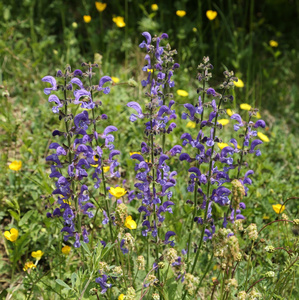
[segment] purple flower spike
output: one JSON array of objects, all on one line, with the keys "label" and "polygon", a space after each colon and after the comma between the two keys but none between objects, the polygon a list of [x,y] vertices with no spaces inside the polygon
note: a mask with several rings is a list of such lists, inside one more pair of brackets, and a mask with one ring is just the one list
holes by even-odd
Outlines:
[{"label": "purple flower spike", "polygon": [[199,169],[195,167],[191,167],[188,171],[189,172],[193,172],[197,174],[198,177],[199,175],[200,177],[201,173]]},{"label": "purple flower spike", "polygon": [[258,128],[259,127],[265,128],[266,125],[264,120],[259,120],[255,123],[254,128]]},{"label": "purple flower spike", "polygon": [[48,99],[49,102],[54,102],[58,105],[56,107],[55,105],[52,109],[53,113],[59,113],[59,108],[63,107],[63,105],[60,101],[58,97],[55,95],[50,95]]},{"label": "purple flower spike", "polygon": [[207,91],[207,95],[217,96],[216,95],[216,93],[214,89],[212,88],[208,88]]},{"label": "purple flower spike", "polygon": [[46,76],[42,78],[43,83],[44,82],[47,82],[51,84],[52,86],[52,88],[45,88],[44,91],[45,94],[48,95],[52,92],[50,91],[56,91],[57,89],[57,84],[55,78],[52,76]]},{"label": "purple flower spike", "polygon": [[144,118],[144,115],[143,115],[141,106],[136,102],[130,102],[126,105],[129,107],[135,109],[138,114],[139,115],[133,114],[130,116],[130,121],[133,122],[137,120],[137,118],[141,118],[140,119]]},{"label": "purple flower spike", "polygon": [[181,153],[182,149],[183,148],[179,145],[175,145],[169,152],[170,152],[171,156],[173,156],[179,153]]},{"label": "purple flower spike", "polygon": [[148,32],[143,32],[142,34],[146,39],[148,46],[151,42],[151,34]]}]

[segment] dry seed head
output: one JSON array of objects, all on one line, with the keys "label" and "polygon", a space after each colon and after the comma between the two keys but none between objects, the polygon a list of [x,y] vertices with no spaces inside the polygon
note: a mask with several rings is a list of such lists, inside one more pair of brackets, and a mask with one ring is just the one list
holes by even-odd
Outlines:
[{"label": "dry seed head", "polygon": [[177,258],[178,257],[177,252],[174,248],[168,248],[170,249],[165,249],[164,252],[164,256],[167,261],[171,264],[172,263],[174,263]]},{"label": "dry seed head", "polygon": [[160,298],[159,294],[155,293],[153,294],[152,295],[152,299],[155,300],[160,300]]},{"label": "dry seed head", "polygon": [[126,247],[132,250],[135,248],[135,240],[131,234],[130,233],[126,233],[124,236],[125,244]]},{"label": "dry seed head", "polygon": [[249,296],[248,300],[255,300],[262,299],[262,295],[260,293],[256,292],[254,288],[253,288],[248,295]]},{"label": "dry seed head", "polygon": [[122,224],[125,220],[128,214],[127,210],[127,206],[123,203],[121,203],[117,206],[116,211],[117,217],[118,215]]},{"label": "dry seed head", "polygon": [[125,296],[125,299],[128,300],[135,300],[136,298],[136,293],[134,288],[133,287],[129,287]]},{"label": "dry seed head", "polygon": [[194,295],[195,292],[197,288],[198,282],[199,284],[199,279],[193,275],[189,273],[186,273],[184,282],[183,283],[184,287],[185,285],[185,291],[186,289],[189,295]]},{"label": "dry seed head", "polygon": [[101,273],[108,273],[110,271],[109,266],[106,262],[99,262],[99,271],[101,271]]},{"label": "dry seed head", "polygon": [[288,214],[282,213],[281,218],[283,220],[289,220],[288,216],[286,215]]},{"label": "dry seed head", "polygon": [[231,182],[232,184],[232,205],[234,209],[238,209],[239,208],[239,204],[242,200],[245,194],[245,190],[244,187],[240,181],[236,179],[235,179]]},{"label": "dry seed head", "polygon": [[246,300],[246,297],[247,295],[245,291],[240,291],[237,296],[237,299],[240,300]]},{"label": "dry seed head", "polygon": [[113,273],[118,277],[124,276],[123,275],[123,271],[121,266],[117,266],[113,268]]},{"label": "dry seed head", "polygon": [[251,223],[247,228],[246,231],[250,240],[254,240],[253,241],[257,239],[258,237],[257,227],[255,223]]},{"label": "dry seed head", "polygon": [[229,279],[225,281],[225,291],[229,292],[232,288],[232,287],[236,288],[238,287],[238,283],[236,279],[234,278],[230,279]]},{"label": "dry seed head", "polygon": [[294,225],[299,225],[299,219],[294,219],[293,221]]},{"label": "dry seed head", "polygon": [[158,283],[158,280],[155,275],[150,274],[147,279],[148,282],[150,286],[154,286],[154,284]]},{"label": "dry seed head", "polygon": [[137,259],[137,264],[138,270],[145,270],[145,258],[141,255],[142,256],[138,256]]}]

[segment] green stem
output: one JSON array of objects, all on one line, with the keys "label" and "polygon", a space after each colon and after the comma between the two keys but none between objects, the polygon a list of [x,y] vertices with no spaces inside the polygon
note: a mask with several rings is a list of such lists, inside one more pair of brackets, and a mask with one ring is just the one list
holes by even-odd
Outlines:
[{"label": "green stem", "polygon": [[245,284],[245,289],[246,291],[248,281],[249,265],[249,264],[251,260],[252,250],[253,252],[254,240],[252,243],[250,254],[248,258],[247,265],[246,277]]}]

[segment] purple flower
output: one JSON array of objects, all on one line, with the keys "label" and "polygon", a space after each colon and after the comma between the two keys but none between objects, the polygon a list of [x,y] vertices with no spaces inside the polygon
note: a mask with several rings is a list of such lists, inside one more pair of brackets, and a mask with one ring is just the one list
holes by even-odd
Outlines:
[{"label": "purple flower", "polygon": [[58,105],[53,107],[52,108],[53,113],[59,113],[59,108],[63,107],[63,105],[60,101],[58,97],[55,95],[50,95],[48,99],[48,102],[54,102]]},{"label": "purple flower", "polygon": [[108,289],[112,287],[112,284],[108,284],[107,282],[108,278],[108,276],[104,274],[103,275],[95,279],[95,282],[99,284],[100,284],[100,286],[102,290],[101,289],[101,294],[105,294]]},{"label": "purple flower", "polygon": [[133,114],[130,116],[130,120],[131,122],[135,122],[137,119],[138,118],[142,119],[143,117],[144,119],[144,116],[142,112],[141,106],[136,102],[130,102],[126,105],[129,107],[134,109],[135,111],[136,109],[137,115],[135,114]]},{"label": "purple flower", "polygon": [[57,89],[57,84],[55,78],[52,76],[46,76],[42,78],[43,83],[44,82],[47,82],[51,84],[53,86],[50,88],[45,88],[44,91],[45,94],[48,95],[52,92],[50,91],[56,91]]},{"label": "purple flower", "polygon": [[97,90],[99,91],[103,91],[104,94],[109,94],[110,92],[110,88],[108,87],[103,88],[103,85],[107,82],[112,81],[112,79],[108,76],[104,76],[100,79],[99,84]]}]

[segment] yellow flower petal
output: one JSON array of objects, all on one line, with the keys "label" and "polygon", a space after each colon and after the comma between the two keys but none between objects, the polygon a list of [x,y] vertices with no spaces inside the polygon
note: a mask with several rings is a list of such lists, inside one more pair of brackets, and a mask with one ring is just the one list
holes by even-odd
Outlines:
[{"label": "yellow flower petal", "polygon": [[269,138],[264,134],[260,132],[258,132],[257,135],[262,141],[266,142],[270,142]]},{"label": "yellow flower petal", "polygon": [[131,157],[133,154],[141,154],[141,152],[130,152],[131,153],[129,153]]},{"label": "yellow flower petal", "polygon": [[106,3],[96,2],[95,3],[96,9],[100,12],[104,11],[106,9],[107,5]]},{"label": "yellow flower petal", "polygon": [[197,32],[197,28],[195,27],[193,27],[192,30],[193,32]]},{"label": "yellow flower petal", "polygon": [[103,169],[104,173],[108,172],[110,170],[110,166],[105,166],[107,167],[103,167]]},{"label": "yellow flower petal", "polygon": [[124,300],[124,294],[120,294],[118,298],[118,300]]},{"label": "yellow flower petal", "polygon": [[244,103],[242,104],[240,104],[240,108],[243,110],[248,110],[248,112],[251,108],[252,107],[248,104]]},{"label": "yellow flower petal", "polygon": [[27,262],[26,262],[24,266],[23,270],[26,271],[29,269],[36,268],[36,265],[31,261]]},{"label": "yellow flower petal", "polygon": [[[99,160],[97,156],[95,155],[93,158],[96,163],[98,160]],[[99,166],[97,165],[99,164],[90,164],[90,166],[95,167]]]},{"label": "yellow flower petal", "polygon": [[115,77],[112,76],[111,78],[114,83],[117,83],[121,80],[119,78]]},{"label": "yellow flower petal", "polygon": [[278,214],[282,213],[285,209],[285,205],[277,204],[276,205],[272,205],[273,210]]},{"label": "yellow flower petal", "polygon": [[244,87],[244,82],[240,79],[237,80],[239,81],[234,81],[234,85],[237,87],[242,88]]},{"label": "yellow flower petal", "polygon": [[261,117],[261,115],[258,111],[255,116],[254,114],[253,117],[256,118],[260,119]]},{"label": "yellow flower petal", "polygon": [[152,3],[151,8],[153,11],[157,11],[158,9],[158,5],[157,4],[153,4]]},{"label": "yellow flower petal", "polygon": [[85,23],[89,23],[91,20],[91,16],[87,15],[85,15],[84,14],[83,19]]},{"label": "yellow flower petal", "polygon": [[61,250],[64,255],[69,255],[70,251],[71,251],[71,247],[69,246],[64,246]]},{"label": "yellow flower petal", "polygon": [[278,42],[274,40],[270,40],[269,43],[270,46],[273,47],[278,47]]},{"label": "yellow flower petal", "polygon": [[30,255],[38,260],[40,260],[44,253],[45,252],[43,252],[40,250],[39,250],[35,252],[30,253],[32,254]]},{"label": "yellow flower petal", "polygon": [[264,214],[263,217],[264,220],[268,220],[270,217]]},{"label": "yellow flower petal", "polygon": [[113,188],[114,187],[110,187],[109,192],[112,196],[116,197],[117,199],[125,195],[128,192],[123,188],[119,187]]},{"label": "yellow flower petal", "polygon": [[147,72],[149,72],[153,73],[154,69],[147,69]]},{"label": "yellow flower petal", "polygon": [[236,113],[230,109],[227,109],[226,111],[229,116],[231,116]]},{"label": "yellow flower petal", "polygon": [[135,229],[137,228],[137,224],[136,223],[132,218],[131,216],[128,216],[125,221],[125,225],[124,223],[125,227],[126,227],[130,229]]},{"label": "yellow flower petal", "polygon": [[14,171],[18,171],[20,170],[22,166],[22,162],[18,160],[13,161],[9,166],[9,170],[10,169]]},{"label": "yellow flower petal", "polygon": [[126,23],[125,25],[124,18],[120,16],[116,16],[118,17],[113,17],[113,19],[112,19],[115,24],[119,27],[121,27],[119,28],[125,27]]},{"label": "yellow flower petal", "polygon": [[4,233],[4,237],[8,240],[12,242],[15,242],[17,240],[19,233],[19,231],[17,229],[13,228],[11,228],[10,231],[5,231]]},{"label": "yellow flower petal", "polygon": [[218,147],[222,150],[224,148],[230,146],[226,143],[217,143]]},{"label": "yellow flower petal", "polygon": [[221,119],[217,121],[219,122],[218,123],[222,124],[224,126],[228,124],[229,122],[229,120],[227,119]]},{"label": "yellow flower petal", "polygon": [[217,16],[217,12],[212,10],[208,10],[206,13],[207,18],[210,20],[214,20]]},{"label": "yellow flower petal", "polygon": [[184,17],[186,15],[186,11],[182,10],[177,10],[176,13],[176,15],[180,17]]},{"label": "yellow flower petal", "polygon": [[188,128],[192,128],[193,130],[196,126],[196,122],[190,121],[189,121],[186,126]]},{"label": "yellow flower petal", "polygon": [[179,96],[186,97],[190,94],[187,92],[187,91],[179,89],[178,91],[177,89],[177,93]]}]

